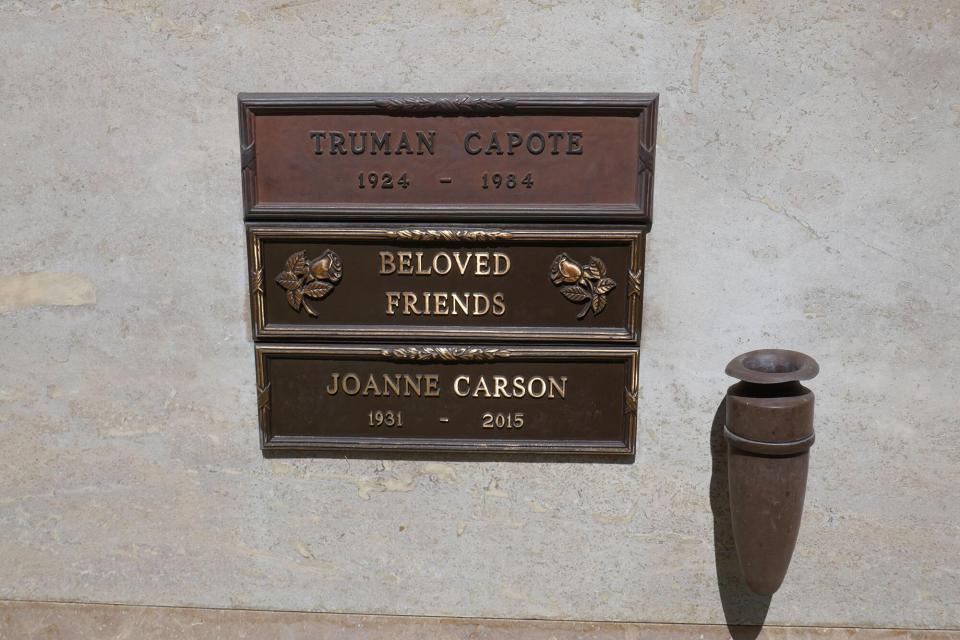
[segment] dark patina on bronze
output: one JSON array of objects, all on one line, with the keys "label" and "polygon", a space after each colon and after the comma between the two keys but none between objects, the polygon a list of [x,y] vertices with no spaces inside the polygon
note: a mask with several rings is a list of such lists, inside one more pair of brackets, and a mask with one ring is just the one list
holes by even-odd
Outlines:
[{"label": "dark patina on bronze", "polygon": [[767,349],[743,353],[728,364],[725,373],[742,381],[727,390],[725,434],[728,446],[728,476],[732,527],[741,568],[747,585],[758,595],[771,595],[780,587],[789,565],[799,532],[805,494],[810,448],[814,441],[814,393],[799,383],[817,376],[820,368],[813,358],[795,351]]},{"label": "dark patina on bronze", "polygon": [[239,98],[244,208],[247,220],[398,220],[494,221],[516,219],[552,221],[613,222],[650,226],[658,97],[652,94],[243,94]]},{"label": "dark patina on bronze", "polygon": [[247,225],[254,338],[332,341],[347,339],[423,339],[449,341],[570,341],[635,343],[640,337],[645,232],[604,227],[552,228],[513,225],[449,227],[426,224],[403,226],[313,224]]},{"label": "dark patina on bronze", "polygon": [[637,349],[628,347],[564,347],[417,345],[416,344],[346,345],[258,344],[256,351],[262,449],[274,452],[483,452],[632,456],[635,449],[637,386]]}]

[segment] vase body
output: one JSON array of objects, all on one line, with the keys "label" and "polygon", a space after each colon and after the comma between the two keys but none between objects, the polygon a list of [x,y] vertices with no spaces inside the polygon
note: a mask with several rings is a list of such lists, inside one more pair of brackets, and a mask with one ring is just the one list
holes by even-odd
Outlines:
[{"label": "vase body", "polygon": [[[813,377],[818,369],[815,362],[802,354],[775,350],[756,353],[792,354],[792,365],[773,359],[750,361],[749,354],[739,357],[755,368],[751,371],[727,371],[743,380],[728,389],[726,400],[726,430],[729,493],[732,528],[741,570],[748,587],[758,595],[771,595],[779,588],[787,572],[800,529],[809,463],[809,450],[814,440],[814,393],[796,381],[797,377]],[[800,358],[813,364],[803,369],[797,362]]]}]

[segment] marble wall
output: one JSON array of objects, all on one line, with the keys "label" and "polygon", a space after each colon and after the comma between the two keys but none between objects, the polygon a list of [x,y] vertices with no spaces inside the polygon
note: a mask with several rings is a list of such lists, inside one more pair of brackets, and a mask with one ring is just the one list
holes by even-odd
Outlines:
[{"label": "marble wall", "polygon": [[[0,598],[13,599],[342,612],[660,622],[960,628],[960,420],[955,386],[960,374],[960,220],[960,5],[954,0],[848,2],[467,0],[433,2],[0,0],[0,438]],[[649,240],[637,458],[633,465],[320,459],[268,461],[259,454],[240,195],[236,94],[240,91],[660,91],[661,99],[654,228]],[[818,357],[818,428],[803,528],[786,585],[770,602],[745,596],[733,566],[710,448],[715,412],[728,382],[722,368],[735,354],[765,345],[799,349]]]}]

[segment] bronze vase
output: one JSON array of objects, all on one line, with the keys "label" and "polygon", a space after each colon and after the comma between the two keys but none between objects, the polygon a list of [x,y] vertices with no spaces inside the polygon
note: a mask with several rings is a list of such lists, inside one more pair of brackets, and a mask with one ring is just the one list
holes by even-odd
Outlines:
[{"label": "bronze vase", "polygon": [[799,382],[817,376],[820,368],[814,359],[802,353],[787,350],[765,349],[742,354],[728,364],[725,373],[742,381],[729,387],[726,398],[726,418],[724,434],[727,442],[729,491],[732,528],[741,570],[749,589],[760,595],[771,595],[780,587],[789,565],[800,527],[808,470],[809,450],[814,441],[814,393]]}]

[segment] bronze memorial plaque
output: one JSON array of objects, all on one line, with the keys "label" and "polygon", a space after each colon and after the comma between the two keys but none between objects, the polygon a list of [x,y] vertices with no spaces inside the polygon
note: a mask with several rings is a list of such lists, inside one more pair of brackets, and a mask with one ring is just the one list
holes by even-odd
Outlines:
[{"label": "bronze memorial plaque", "polygon": [[447,452],[477,451],[630,455],[634,453],[637,388],[637,349],[626,347],[529,347],[525,346],[319,345],[277,344],[256,346],[262,448],[266,451],[333,451],[337,450]]},{"label": "bronze memorial plaque", "polygon": [[255,337],[336,340],[356,338],[397,339],[565,341],[569,340],[632,343],[638,339],[641,312],[644,233],[637,230],[593,228],[563,229],[512,226],[473,228],[337,225],[249,226],[248,240],[252,269],[251,299]]},{"label": "bronze memorial plaque", "polygon": [[650,224],[657,109],[657,94],[375,95],[323,94],[243,94],[239,96],[244,206],[248,219],[272,220],[417,219],[468,220],[525,219],[551,223],[561,220]]},{"label": "bronze memorial plaque", "polygon": [[652,94],[241,94],[239,98],[242,186],[262,451],[267,455],[414,455],[539,454],[615,458],[634,455],[646,239],[651,227],[658,95]]}]

